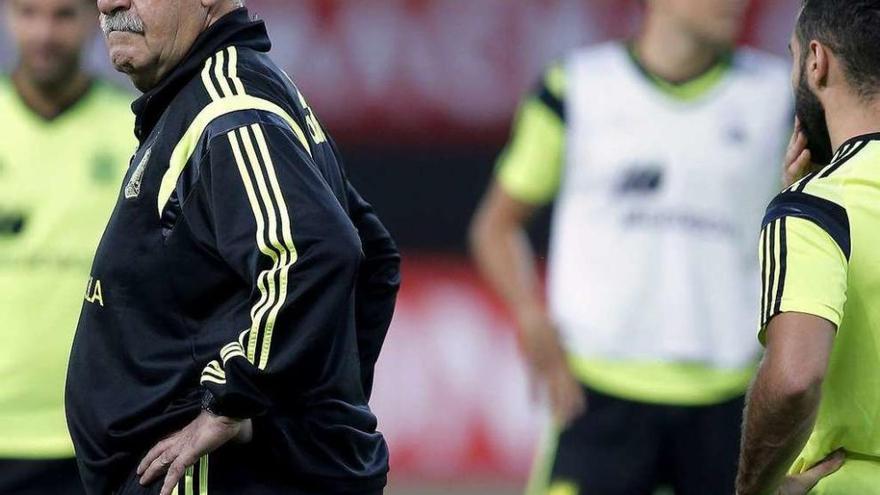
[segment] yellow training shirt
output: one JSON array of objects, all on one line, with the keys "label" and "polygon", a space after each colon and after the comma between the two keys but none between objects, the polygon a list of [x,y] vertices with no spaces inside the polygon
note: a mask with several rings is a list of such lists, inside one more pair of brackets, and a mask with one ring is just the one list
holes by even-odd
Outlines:
[{"label": "yellow training shirt", "polygon": [[830,165],[800,181],[780,194],[768,207],[761,238],[761,259],[763,286],[760,338],[763,342],[767,323],[777,314],[788,312],[806,313],[826,319],[838,327],[816,424],[806,446],[792,467],[792,473],[801,473],[840,447],[847,451],[847,461],[842,469],[822,482],[812,493],[874,493],[861,488],[877,485],[880,475],[880,429],[877,425],[880,412],[880,300],[877,293],[880,283],[880,133],[853,138],[843,144]]},{"label": "yellow training shirt", "polygon": [[117,197],[120,184],[135,146],[130,94],[97,81],[77,103],[50,122],[37,115],[23,103],[9,78],[0,80],[0,257],[0,430],[0,457],[22,459],[72,457],[73,449],[67,430],[63,406],[63,391],[70,346],[88,281],[89,268],[95,249]]}]

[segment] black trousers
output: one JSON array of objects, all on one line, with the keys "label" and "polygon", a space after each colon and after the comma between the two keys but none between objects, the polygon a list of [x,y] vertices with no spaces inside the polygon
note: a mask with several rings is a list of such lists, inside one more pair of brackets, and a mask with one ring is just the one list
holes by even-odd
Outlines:
[{"label": "black trousers", "polygon": [[71,459],[49,460],[28,460],[0,459],[0,495],[84,495],[85,492],[80,479],[75,460]]},{"label": "black trousers", "polygon": [[588,411],[560,434],[551,470],[548,491],[562,493],[580,493],[586,495],[652,495],[659,486],[672,486],[676,495],[722,495],[734,493],[744,398],[739,397],[717,405],[694,407],[682,407],[647,404],[625,400],[587,389]]},{"label": "black trousers", "polygon": [[[288,473],[249,448],[230,445],[202,458],[188,471],[188,475],[178,484],[177,495],[199,495],[206,492],[212,495],[382,495],[383,489],[374,486],[360,490],[353,486],[343,491],[337,489],[324,487],[317,483],[296,483]],[[136,471],[132,471],[119,489],[111,495],[159,495],[163,478],[147,487],[142,487],[139,483]]]}]

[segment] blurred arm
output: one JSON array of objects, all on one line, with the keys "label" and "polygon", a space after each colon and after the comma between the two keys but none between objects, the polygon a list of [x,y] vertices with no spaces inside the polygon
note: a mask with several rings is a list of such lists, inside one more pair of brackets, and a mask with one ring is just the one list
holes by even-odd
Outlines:
[{"label": "blurred arm", "polygon": [[564,71],[560,65],[550,68],[534,93],[526,99],[519,110],[511,141],[499,160],[495,180],[473,219],[470,236],[472,255],[482,274],[515,315],[535,382],[546,386],[557,422],[567,423],[582,410],[584,401],[581,388],[570,372],[558,333],[545,307],[535,263],[535,255],[526,237],[525,226],[538,208],[552,201],[560,185],[565,142]]},{"label": "blurred arm", "polygon": [[742,495],[775,494],[791,465],[804,446],[811,433],[821,397],[821,387],[827,369],[836,329],[834,324],[822,318],[802,313],[784,313],[772,319],[766,333],[767,350],[749,394],[745,417],[741,458],[737,482],[737,494]]},{"label": "blurred arm", "polygon": [[471,225],[470,244],[473,257],[484,278],[489,282],[495,292],[500,295],[519,321],[531,319],[544,314],[545,310],[535,263],[535,256],[525,231],[525,226],[535,213],[538,207],[513,198],[500,184],[494,182],[478,210]]},{"label": "blurred arm", "polygon": [[471,224],[470,243],[475,261],[488,282],[518,316],[545,313],[534,262],[534,255],[525,232],[525,227],[538,208],[552,202],[559,188],[565,144],[565,73],[561,65],[554,65],[549,68],[536,88],[523,102],[518,111],[510,141],[498,161],[494,180]]}]

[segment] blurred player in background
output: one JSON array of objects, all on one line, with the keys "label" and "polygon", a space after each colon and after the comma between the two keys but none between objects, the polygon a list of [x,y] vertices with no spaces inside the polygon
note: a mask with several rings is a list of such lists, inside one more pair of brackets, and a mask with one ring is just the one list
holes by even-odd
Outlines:
[{"label": "blurred player in background", "polygon": [[10,77],[0,79],[0,266],[0,462],[0,494],[82,494],[63,410],[63,394],[66,363],[86,285],[91,257],[113,205],[134,143],[129,95],[93,78],[82,69],[84,50],[95,34],[97,11],[91,0],[7,0],[4,6],[10,32],[17,49],[17,64]]},{"label": "blurred player in background", "polygon": [[880,490],[880,431],[877,426],[880,403],[880,305],[877,292],[880,275],[880,110],[880,0],[806,0],[791,42],[796,107],[803,133],[798,142],[817,163],[829,164],[782,192],[768,205],[761,240],[763,292],[760,339],[768,348],[749,396],[738,485],[738,494],[875,494]]},{"label": "blurred player in background", "polygon": [[[560,432],[545,454],[544,470],[534,473],[532,493],[605,495],[650,494],[658,485],[669,484],[680,495],[733,493],[744,395],[757,361],[758,347],[742,329],[753,322],[757,295],[754,228],[768,199],[780,188],[778,161],[784,149],[793,117],[785,64],[760,52],[733,49],[748,2],[725,0],[647,0],[641,33],[631,42],[613,42],[577,50],[549,68],[537,89],[522,103],[510,143],[499,160],[495,179],[473,222],[471,246],[480,269],[516,315],[535,382],[545,386]],[[544,304],[534,259],[523,229],[537,209],[556,199],[549,269],[549,305]]]}]

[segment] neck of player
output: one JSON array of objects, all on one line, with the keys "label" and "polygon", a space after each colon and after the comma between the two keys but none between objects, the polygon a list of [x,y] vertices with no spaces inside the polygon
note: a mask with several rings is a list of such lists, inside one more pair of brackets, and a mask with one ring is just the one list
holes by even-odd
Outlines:
[{"label": "neck of player", "polygon": [[634,45],[635,52],[640,62],[651,74],[671,83],[683,83],[698,77],[716,65],[725,51],[698,39],[665,19],[660,19],[655,15],[648,15],[642,30],[635,40]]},{"label": "neck of player", "polygon": [[868,134],[880,133],[880,96],[875,96],[870,102],[852,93],[840,91],[840,94],[828,99],[824,104],[826,118],[832,150],[836,151],[843,143],[851,138]]},{"label": "neck of player", "polygon": [[11,79],[20,98],[28,108],[44,119],[51,120],[57,117],[76,103],[88,92],[92,82],[91,76],[82,71],[78,71],[61,81],[51,84],[41,84],[31,78],[22,69],[18,69],[13,72]]}]

